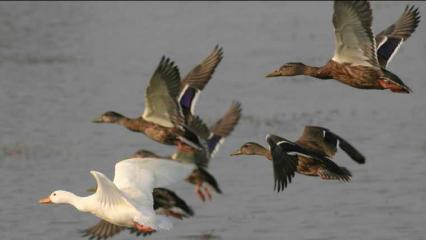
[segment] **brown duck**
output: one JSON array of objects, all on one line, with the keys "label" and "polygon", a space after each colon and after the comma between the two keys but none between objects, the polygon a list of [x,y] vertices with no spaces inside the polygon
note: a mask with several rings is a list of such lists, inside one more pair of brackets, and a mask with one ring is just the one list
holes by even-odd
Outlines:
[{"label": "brown duck", "polygon": [[195,185],[195,191],[200,199],[204,202],[207,198],[211,201],[212,197],[208,186],[212,187],[217,193],[222,193],[222,192],[214,176],[209,173],[206,169],[211,159],[218,150],[220,145],[224,142],[225,138],[230,135],[238,123],[241,116],[241,103],[234,101],[228,110],[221,119],[220,119],[209,129],[199,117],[195,117],[190,121],[189,126],[197,135],[207,141],[207,149],[200,151],[182,143],[177,144],[176,151],[172,156],[166,157],[162,157],[150,151],[142,149],[136,152],[133,156],[138,157],[169,158],[178,161],[191,163],[195,162],[201,166],[193,171],[186,179],[191,184]]},{"label": "brown duck", "polygon": [[400,78],[386,69],[388,64],[399,48],[411,35],[414,32],[420,21],[419,10],[413,6],[407,6],[401,16],[396,22],[374,37],[371,29],[372,19],[372,12],[368,1],[334,1],[334,6],[333,23],[335,31],[336,44],[334,56],[327,64],[321,67],[308,66],[302,63],[287,63],[265,77],[271,77],[305,75],[321,79],[333,79],[356,88],[365,89],[388,89],[394,92],[403,93],[407,93],[411,92],[410,88],[402,82]]},{"label": "brown duck", "polygon": [[178,141],[200,149],[202,146],[195,134],[185,126],[185,122],[190,114],[196,99],[198,95],[208,82],[222,58],[222,48],[216,47],[213,51],[202,63],[198,65],[181,81],[179,71],[175,64],[168,58],[163,57],[154,73],[146,90],[145,95],[145,109],[142,115],[136,118],[129,118],[113,111],[106,112],[94,120],[95,123],[111,123],[121,125],[132,131],[142,133],[157,142],[169,145],[176,145]]},{"label": "brown duck", "polygon": [[271,149],[269,150],[257,143],[251,142],[246,143],[230,156],[243,155],[259,155],[265,157],[273,162],[275,188],[278,192],[284,189],[294,176],[295,172],[308,176],[318,176],[322,179],[329,180],[333,180],[350,181],[352,175],[349,170],[334,163],[331,159],[335,154],[338,146],[350,156],[355,161],[361,164],[365,163],[365,157],[349,143],[345,140],[329,130],[325,128],[316,126],[306,126],[302,136],[295,142],[273,135],[267,135],[267,141]]},{"label": "brown duck", "polygon": [[[155,211],[159,214],[180,219],[186,218],[195,215],[191,207],[187,205],[185,201],[178,196],[172,191],[165,188],[154,188],[153,192],[154,206]],[[133,228],[128,228],[115,225],[104,220],[100,220],[97,224],[81,231],[83,233],[82,237],[89,237],[89,239],[107,239],[117,234],[126,229],[130,230],[130,233],[134,234],[138,236],[142,234],[143,236],[150,235],[150,233],[143,233]]]}]

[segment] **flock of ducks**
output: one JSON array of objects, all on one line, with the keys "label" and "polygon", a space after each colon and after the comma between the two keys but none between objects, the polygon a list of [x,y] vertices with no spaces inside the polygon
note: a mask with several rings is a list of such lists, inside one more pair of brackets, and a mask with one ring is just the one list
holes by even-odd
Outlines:
[{"label": "flock of ducks", "polygon": [[[98,171],[90,171],[96,181],[97,186],[88,190],[92,194],[83,198],[67,191],[57,190],[38,202],[42,204],[70,204],[80,211],[91,213],[101,219],[99,223],[82,231],[91,239],[107,239],[126,229],[137,235],[148,235],[160,230],[168,230],[172,228],[170,217],[180,219],[194,215],[193,209],[172,191],[163,187],[184,179],[194,185],[197,196],[203,201],[212,199],[211,189],[220,194],[222,192],[214,176],[207,170],[209,162],[224,141],[232,132],[238,123],[241,116],[241,104],[236,101],[232,102],[227,112],[209,128],[200,117],[194,114],[195,105],[198,97],[212,77],[223,56],[223,49],[217,45],[208,56],[182,79],[178,67],[168,57],[163,57],[153,74],[146,89],[144,111],[139,117],[130,118],[113,111],[106,112],[94,120],[95,123],[108,123],[121,125],[129,130],[145,134],[149,138],[159,143],[176,146],[176,151],[170,156],[160,156],[148,150],[142,149],[133,154],[130,158],[116,162],[113,180]],[[394,74],[386,69],[387,65],[399,48],[411,35],[419,24],[420,18],[418,9],[413,6],[407,6],[397,21],[374,37],[371,29],[372,11],[368,1],[334,1],[333,23],[335,30],[336,45],[334,56],[322,67],[307,66],[302,63],[287,63],[265,77],[306,75],[321,79],[333,79],[356,88],[367,89],[388,89],[393,92],[410,93],[411,89]],[[253,155],[260,155],[272,161],[274,173],[274,190],[279,192],[285,189],[296,173],[308,176],[317,176],[321,179],[328,180],[350,181],[352,174],[347,168],[338,165],[332,160],[338,147],[359,164],[365,163],[365,157],[347,141],[330,130],[320,126],[306,126],[301,137],[294,142],[272,134],[267,135],[266,139],[269,149],[255,142],[246,142],[230,156]]]}]

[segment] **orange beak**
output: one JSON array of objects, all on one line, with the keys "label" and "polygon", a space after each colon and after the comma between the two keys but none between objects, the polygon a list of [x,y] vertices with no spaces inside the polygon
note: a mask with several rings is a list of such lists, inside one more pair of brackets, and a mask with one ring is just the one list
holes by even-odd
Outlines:
[{"label": "orange beak", "polygon": [[50,196],[43,198],[38,201],[40,204],[51,204],[52,202],[50,198]]}]

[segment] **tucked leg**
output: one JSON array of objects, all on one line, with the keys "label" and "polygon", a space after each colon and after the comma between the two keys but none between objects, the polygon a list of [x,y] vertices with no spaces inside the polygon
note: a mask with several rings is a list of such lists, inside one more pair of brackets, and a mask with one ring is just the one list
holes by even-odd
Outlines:
[{"label": "tucked leg", "polygon": [[134,225],[136,229],[140,232],[145,233],[152,233],[156,231],[155,229],[151,228],[152,227],[145,226],[136,222],[134,222]]},{"label": "tucked leg", "polygon": [[210,201],[212,200],[212,196],[210,192],[208,187],[206,186],[202,187],[204,188],[204,191]]},{"label": "tucked leg", "polygon": [[197,183],[196,182],[195,191],[199,197],[204,203],[206,199],[204,194],[201,189],[201,183]]}]

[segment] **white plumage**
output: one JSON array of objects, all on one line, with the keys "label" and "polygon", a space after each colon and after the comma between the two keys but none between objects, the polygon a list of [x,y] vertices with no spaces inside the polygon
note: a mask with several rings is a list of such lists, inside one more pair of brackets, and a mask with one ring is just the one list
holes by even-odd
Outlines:
[{"label": "white plumage", "polygon": [[147,158],[132,158],[118,162],[115,166],[115,174],[113,182],[102,173],[95,171],[90,171],[97,183],[97,189],[95,193],[87,197],[79,197],[69,192],[63,191],[54,191],[48,198],[48,200],[44,199],[42,203],[67,203],[75,206],[78,210],[91,213],[102,219],[119,226],[128,227],[134,227],[135,223],[157,230],[163,229],[168,230],[172,228],[172,224],[166,217],[157,215],[153,208],[153,198],[152,196],[153,188],[159,187],[163,187],[183,179],[194,170],[194,164],[185,164],[165,159]]}]

